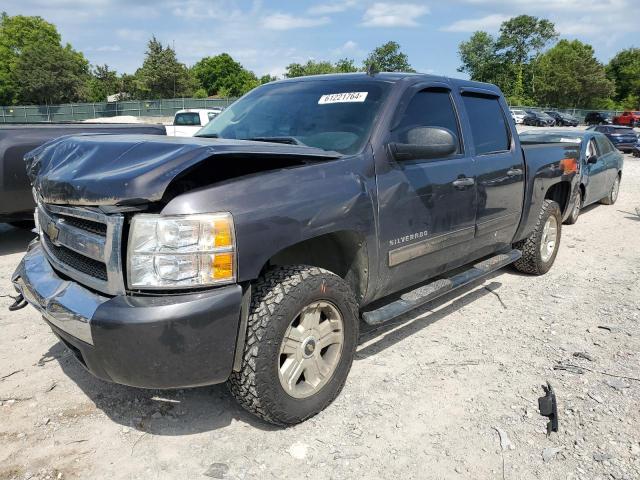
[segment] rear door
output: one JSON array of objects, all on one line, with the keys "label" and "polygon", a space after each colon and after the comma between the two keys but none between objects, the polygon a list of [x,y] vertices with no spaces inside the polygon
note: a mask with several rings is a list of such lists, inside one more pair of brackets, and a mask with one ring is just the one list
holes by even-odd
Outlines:
[{"label": "rear door", "polygon": [[463,262],[470,253],[475,231],[476,189],[471,155],[466,149],[452,93],[448,84],[437,82],[416,86],[408,90],[400,103],[388,137],[388,142],[407,143],[407,131],[414,127],[424,126],[448,128],[459,140],[457,152],[445,158],[424,159],[397,161],[385,150],[384,158],[376,158],[377,178],[378,182],[380,250],[383,261],[380,271],[380,289],[388,291],[396,291],[449,269],[453,264]]},{"label": "rear door", "polygon": [[523,206],[525,166],[522,153],[512,135],[510,124],[507,120],[507,106],[501,98],[493,92],[475,89],[462,89],[461,96],[471,133],[470,149],[473,155],[473,174],[476,179],[477,191],[476,238],[474,248],[485,253],[510,245],[519,224]]}]

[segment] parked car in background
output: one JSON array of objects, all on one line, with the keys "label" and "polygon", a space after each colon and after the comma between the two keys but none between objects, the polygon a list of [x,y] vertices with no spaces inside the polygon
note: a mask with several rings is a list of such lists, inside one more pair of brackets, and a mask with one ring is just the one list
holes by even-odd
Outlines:
[{"label": "parked car in background", "polygon": [[426,75],[389,73],[361,74],[304,77],[268,83],[249,92],[190,139],[143,136],[69,136],[30,152],[25,159],[38,203],[39,240],[32,242],[11,280],[78,360],[94,375],[117,383],[148,388],[182,388],[229,382],[231,393],[244,408],[268,422],[284,425],[302,422],[331,404],[344,385],[358,345],[360,319],[370,325],[379,325],[509,264],[533,276],[546,273],[552,267],[560,245],[562,221],[574,207],[570,203],[578,184],[578,148],[573,144],[521,146],[513,122],[507,121],[508,106],[498,86]]},{"label": "parked car in background", "polygon": [[211,108],[209,109],[187,109],[176,112],[173,123],[174,124],[166,127],[166,132],[168,136],[191,137],[212,119],[216,117],[222,110],[221,108]]},{"label": "parked car in background", "polygon": [[602,133],[607,136],[616,148],[624,152],[631,152],[638,140],[638,134],[630,127],[601,125],[597,126],[592,126],[587,129]]},{"label": "parked car in background", "polygon": [[529,126],[533,126],[546,127],[555,125],[555,120],[551,117],[545,113],[531,110],[527,110],[524,118],[522,124]]},{"label": "parked car in background", "polygon": [[527,114],[525,110],[519,109],[510,109],[511,114],[516,124],[522,124],[523,120],[526,115]]},{"label": "parked car in background", "polygon": [[613,204],[617,199],[624,161],[623,156],[606,136],[594,130],[577,131],[573,130],[560,131],[551,130],[532,130],[519,133],[521,145],[547,144],[554,143],[572,143],[580,146],[580,165],[579,169],[580,187],[576,192],[571,213],[564,221],[568,224],[574,224],[577,220],[581,209],[586,206],[599,201],[604,204]]},{"label": "parked car in background", "polygon": [[609,125],[613,123],[613,121],[609,113],[603,112],[597,112],[588,112],[585,117],[585,125]]},{"label": "parked car in background", "polygon": [[575,127],[579,125],[579,121],[574,117],[568,114],[560,112],[554,111],[547,111],[543,113],[545,113],[555,120],[555,126],[568,126]]},{"label": "parked car in background", "polygon": [[637,142],[632,149],[631,153],[632,153],[634,157],[640,157],[640,136]]},{"label": "parked car in background", "polygon": [[97,134],[131,134],[166,135],[165,127],[161,124],[114,124],[82,123],[50,124],[0,124],[0,222],[5,222],[20,226],[33,226],[33,211],[35,207],[30,183],[27,177],[23,156],[28,152],[53,139],[63,136],[86,133]]},{"label": "parked car in background", "polygon": [[633,127],[640,126],[640,111],[626,111],[619,115],[613,117],[613,124],[617,125]]}]

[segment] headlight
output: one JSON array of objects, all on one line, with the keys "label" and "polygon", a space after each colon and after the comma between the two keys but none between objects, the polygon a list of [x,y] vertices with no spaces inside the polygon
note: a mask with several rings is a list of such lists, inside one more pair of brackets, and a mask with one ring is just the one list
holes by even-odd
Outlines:
[{"label": "headlight", "polygon": [[127,259],[128,283],[130,288],[164,289],[171,288],[185,288],[235,282],[236,257],[233,222],[231,214],[227,213],[212,214],[173,216],[166,216],[151,214],[139,214],[134,216],[130,228]]}]

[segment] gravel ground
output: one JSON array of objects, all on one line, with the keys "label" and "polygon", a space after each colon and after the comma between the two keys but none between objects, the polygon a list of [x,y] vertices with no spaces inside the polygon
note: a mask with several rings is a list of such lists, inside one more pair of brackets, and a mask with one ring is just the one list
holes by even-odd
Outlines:
[{"label": "gravel ground", "polygon": [[[585,209],[576,225],[563,227],[561,248],[554,268],[544,277],[528,277],[507,269],[382,328],[365,331],[347,385],[333,406],[302,425],[282,430],[260,422],[236,406],[223,386],[174,391],[148,391],[104,383],[85,372],[63,347],[32,308],[8,313],[9,298],[0,298],[0,479],[133,478],[171,478],[297,479],[306,478],[505,479],[640,479],[640,160],[627,155],[619,201],[613,206],[596,205]],[[0,226],[0,294],[13,294],[9,279],[31,235],[7,226]],[[537,413],[537,400],[547,379],[557,389],[561,430],[546,437],[546,419]]]}]

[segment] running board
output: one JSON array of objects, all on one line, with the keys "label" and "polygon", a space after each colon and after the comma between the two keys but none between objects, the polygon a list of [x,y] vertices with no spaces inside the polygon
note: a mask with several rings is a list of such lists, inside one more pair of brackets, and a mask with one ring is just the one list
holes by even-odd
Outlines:
[{"label": "running board", "polygon": [[366,324],[373,325],[378,325],[401,315],[456,289],[468,284],[518,260],[523,255],[520,250],[515,249],[505,253],[496,255],[472,266],[471,268],[448,278],[438,279],[433,282],[401,295],[400,299],[385,305],[375,310],[363,312],[362,317]]}]

